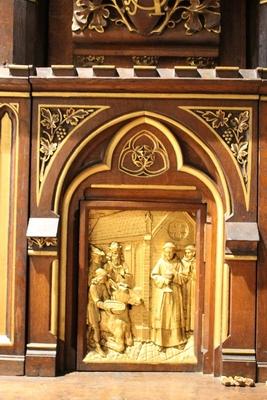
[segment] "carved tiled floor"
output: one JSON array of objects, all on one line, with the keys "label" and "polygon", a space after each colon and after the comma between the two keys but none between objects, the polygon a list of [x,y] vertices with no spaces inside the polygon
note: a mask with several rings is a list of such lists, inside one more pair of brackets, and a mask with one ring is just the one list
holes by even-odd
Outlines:
[{"label": "carved tiled floor", "polygon": [[95,373],[72,373],[62,377],[52,378],[8,377],[0,377],[0,400],[7,400],[86,400],[173,400],[177,399],[184,400],[251,400],[267,400],[267,386],[264,384],[257,384],[255,388],[228,388],[221,385],[219,379],[215,379],[211,376],[193,373]]},{"label": "carved tiled floor", "polygon": [[165,351],[159,351],[158,346],[157,346],[151,342],[134,342],[134,345],[127,347],[125,352],[121,354],[115,351],[105,349],[106,353],[106,357],[104,358],[94,351],[90,352],[83,361],[87,363],[94,362],[103,362],[103,360],[106,360],[114,362],[120,362],[124,361],[131,362],[135,362],[137,361],[141,363],[150,362],[156,363],[167,362],[172,363],[178,362],[193,363],[197,361],[194,355],[194,348],[193,336],[191,336],[183,350],[175,348],[165,348]]}]

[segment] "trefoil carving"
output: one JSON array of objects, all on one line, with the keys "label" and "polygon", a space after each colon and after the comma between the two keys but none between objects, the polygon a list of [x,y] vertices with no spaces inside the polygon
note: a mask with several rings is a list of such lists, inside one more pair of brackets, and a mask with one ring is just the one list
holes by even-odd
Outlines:
[{"label": "trefoil carving", "polygon": [[165,172],[169,169],[169,160],[167,152],[163,144],[150,132],[143,130],[135,135],[127,141],[121,152],[119,160],[119,168],[121,171],[133,176],[146,177],[157,176]]}]

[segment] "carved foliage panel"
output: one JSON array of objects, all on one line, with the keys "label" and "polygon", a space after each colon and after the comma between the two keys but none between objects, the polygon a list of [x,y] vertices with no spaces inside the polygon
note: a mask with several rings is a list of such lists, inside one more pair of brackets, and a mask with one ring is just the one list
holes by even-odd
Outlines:
[{"label": "carved foliage panel", "polygon": [[62,146],[70,137],[80,127],[91,118],[95,116],[100,112],[110,107],[104,106],[86,105],[82,106],[72,105],[67,106],[57,105],[39,105],[38,114],[39,127],[38,128],[38,161],[37,174],[37,188],[38,198],[40,198],[40,194],[49,169],[56,155]]},{"label": "carved foliage panel", "polygon": [[167,0],[152,0],[147,2],[143,2],[139,0],[107,0],[106,2],[93,0],[74,0],[74,8],[72,28],[73,32],[84,31],[85,29],[94,30],[99,33],[103,33],[110,25],[121,26],[125,27],[128,31],[146,35],[160,34],[167,29],[174,29],[177,25],[183,24],[186,35],[191,35],[200,31],[205,30],[216,33],[220,32],[220,0],[177,0],[173,1]]},{"label": "carved foliage panel", "polygon": [[252,109],[229,108],[201,107],[181,107],[192,113],[209,126],[227,149],[232,159],[240,177],[241,184],[243,189],[247,210],[249,206],[249,202],[251,181],[252,149]]}]

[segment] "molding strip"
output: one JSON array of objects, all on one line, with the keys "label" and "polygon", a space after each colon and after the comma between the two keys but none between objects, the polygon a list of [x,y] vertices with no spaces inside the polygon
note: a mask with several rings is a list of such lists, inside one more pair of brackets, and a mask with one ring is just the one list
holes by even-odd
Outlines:
[{"label": "molding strip", "polygon": [[164,190],[169,191],[167,190],[176,191],[194,191],[198,189],[194,186],[184,186],[168,185],[170,186],[164,185],[148,185],[120,184],[91,184],[90,186],[91,188],[102,189],[114,189],[135,190],[143,189],[154,190]]},{"label": "molding strip", "polygon": [[17,97],[24,98],[30,98],[31,96],[29,92],[18,92],[4,91],[0,91],[0,97],[7,97],[12,98],[16,97],[17,99]]},{"label": "molding strip", "polygon": [[227,94],[210,94],[206,93],[202,94],[198,93],[134,93],[126,92],[124,93],[110,92],[50,92],[32,92],[32,97],[44,97],[75,98],[123,98],[155,98],[178,99],[219,99],[217,100],[226,99],[231,99],[238,100],[242,99],[249,100],[258,100],[260,95]]},{"label": "molding strip", "polygon": [[223,348],[222,350],[222,354],[233,354],[254,355],[256,354],[256,350],[254,349],[249,349],[231,348]]},{"label": "molding strip", "polygon": [[56,350],[57,346],[57,344],[49,343],[28,343],[27,345],[27,349],[38,350]]},{"label": "molding strip", "polygon": [[32,250],[28,250],[28,255],[31,256],[37,256],[56,257],[58,256],[58,252],[56,251],[44,251]]},{"label": "molding strip", "polygon": [[25,360],[25,356],[21,355],[5,355],[1,354],[0,357],[0,361],[4,361],[4,362],[8,361],[19,362],[24,362]]},{"label": "molding strip", "polygon": [[58,318],[58,296],[59,280],[58,282],[59,274],[59,263],[58,259],[57,259],[52,262],[52,268],[51,289],[51,294],[50,301],[51,305],[50,307],[51,311],[50,318],[50,331],[53,335],[57,335],[58,322],[57,324]]},{"label": "molding strip", "polygon": [[225,256],[225,260],[240,261],[257,261],[258,258],[257,255],[242,255],[226,254]]},{"label": "molding strip", "polygon": [[229,303],[230,289],[229,291],[230,283],[230,270],[229,265],[225,263],[224,265],[223,274],[223,293],[222,298],[223,296],[222,305],[222,342],[226,340],[228,336],[229,328]]}]

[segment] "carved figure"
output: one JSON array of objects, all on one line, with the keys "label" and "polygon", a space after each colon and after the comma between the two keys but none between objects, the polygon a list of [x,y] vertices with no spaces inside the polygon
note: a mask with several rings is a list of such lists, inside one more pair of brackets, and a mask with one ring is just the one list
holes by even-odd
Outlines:
[{"label": "carved figure", "polygon": [[184,255],[181,261],[181,271],[184,275],[188,277],[188,281],[184,284],[182,288],[183,302],[185,321],[185,329],[187,334],[191,334],[194,330],[195,303],[196,276],[196,262],[195,257],[196,253],[195,246],[191,245],[187,245],[184,250]]},{"label": "carved figure", "polygon": [[88,282],[88,286],[90,286],[91,281],[95,274],[95,272],[98,268],[102,268],[105,262],[105,255],[104,251],[93,245],[90,245],[90,260],[89,269]]},{"label": "carved figure", "polygon": [[179,260],[176,255],[176,251],[174,243],[168,242],[163,245],[163,254],[153,269],[151,274],[154,284],[154,296],[152,310],[152,323],[151,340],[160,347],[160,350],[165,347],[172,347],[177,346],[182,348],[186,344],[185,327],[185,323],[182,299],[182,285],[186,283],[188,278],[180,269],[181,265]]},{"label": "carved figure", "polygon": [[88,310],[89,336],[91,329],[92,334],[93,344],[97,353],[104,357],[105,353],[102,349],[100,344],[103,339],[105,347],[109,348],[118,352],[123,352],[127,346],[133,345],[133,338],[131,328],[131,323],[129,313],[129,305],[138,305],[142,303],[142,299],[133,290],[129,288],[127,284],[122,282],[113,283],[111,293],[110,288],[108,273],[104,268],[98,268],[95,272],[95,276],[91,281],[89,288]]},{"label": "carved figure", "polygon": [[95,272],[95,277],[93,278],[89,288],[88,301],[88,321],[90,325],[90,328],[93,332],[93,338],[95,345],[95,350],[102,356],[106,356],[100,345],[101,336],[100,333],[100,325],[102,317],[101,311],[109,309],[105,304],[106,300],[110,299],[110,296],[107,285],[107,273],[103,268],[98,268]]},{"label": "carved figure", "polygon": [[129,271],[127,265],[125,264],[122,250],[122,246],[117,242],[112,242],[109,247],[109,251],[107,254],[107,262],[104,266],[104,268],[107,272],[110,279],[110,285],[113,290],[117,288],[119,283],[124,283],[130,287],[133,287],[133,275]]},{"label": "carved figure", "polygon": [[131,289],[125,283],[119,283],[117,289],[113,292],[111,300],[106,302],[106,305],[109,310],[105,315],[101,323],[101,329],[106,341],[105,346],[120,353],[124,352],[127,346],[133,346],[133,337],[131,329],[131,323],[129,313],[129,305],[139,305],[142,303],[142,299]]}]

